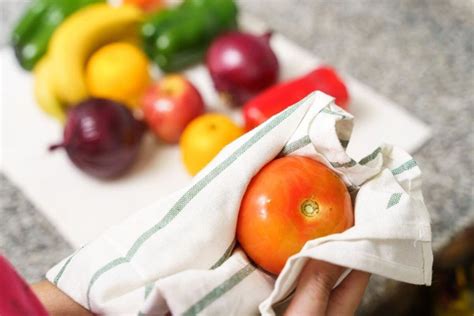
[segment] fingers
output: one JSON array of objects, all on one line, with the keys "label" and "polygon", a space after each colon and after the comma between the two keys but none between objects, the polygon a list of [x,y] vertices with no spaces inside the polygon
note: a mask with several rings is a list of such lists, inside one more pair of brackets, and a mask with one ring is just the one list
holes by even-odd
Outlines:
[{"label": "fingers", "polygon": [[296,290],[295,295],[288,308],[285,314],[286,316],[301,315],[320,315],[339,316],[354,315],[355,312],[361,301],[368,283],[370,274],[359,271],[352,271],[333,291],[333,287],[344,270],[342,267],[321,261],[311,260],[306,264],[301,273]]},{"label": "fingers", "polygon": [[361,301],[368,283],[370,275],[369,273],[354,270],[347,276],[337,288],[333,290],[330,296],[327,311],[327,316],[339,316],[354,315],[355,312]]},{"label": "fingers", "polygon": [[321,261],[313,260],[309,260],[303,269],[298,282],[294,298],[292,300],[285,314],[285,315],[289,316],[298,315],[296,316],[315,315],[325,315],[331,293],[331,291],[344,269],[345,268]]}]

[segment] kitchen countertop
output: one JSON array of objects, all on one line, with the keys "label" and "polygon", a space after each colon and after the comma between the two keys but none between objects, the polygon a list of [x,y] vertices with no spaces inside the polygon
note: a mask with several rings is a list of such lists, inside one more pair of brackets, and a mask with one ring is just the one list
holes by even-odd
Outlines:
[{"label": "kitchen countertop", "polygon": [[[351,75],[402,106],[432,127],[434,137],[413,155],[424,173],[424,197],[432,217],[433,247],[436,252],[466,226],[474,224],[474,210],[472,198],[474,159],[473,107],[474,67],[474,3],[470,0],[431,1],[389,0],[336,1],[314,0],[287,1],[283,0],[263,1],[240,0],[242,9],[260,18],[273,28],[315,54],[326,62]],[[0,175],[0,249],[29,281],[39,280],[48,268],[71,252],[72,248],[57,232],[48,221],[4,175]],[[10,27],[28,1],[0,1],[1,17],[0,46],[6,46]],[[373,278],[361,310],[368,309],[368,304],[385,295],[386,281],[380,278]]]}]

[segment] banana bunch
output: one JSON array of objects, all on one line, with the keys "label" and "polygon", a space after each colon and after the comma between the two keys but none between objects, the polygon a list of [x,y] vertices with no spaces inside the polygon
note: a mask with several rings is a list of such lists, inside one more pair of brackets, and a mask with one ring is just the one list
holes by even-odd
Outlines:
[{"label": "banana bunch", "polygon": [[88,97],[88,92],[85,80],[85,68],[87,61],[91,54],[102,46],[117,41],[130,41],[136,43],[138,39],[138,26],[142,19],[142,11],[132,6],[113,7],[104,3],[100,3],[88,6],[78,11],[65,20],[55,31],[49,44],[47,53],[34,68],[35,84],[35,95],[38,103],[45,112],[60,120],[64,120],[66,107],[71,106]]}]

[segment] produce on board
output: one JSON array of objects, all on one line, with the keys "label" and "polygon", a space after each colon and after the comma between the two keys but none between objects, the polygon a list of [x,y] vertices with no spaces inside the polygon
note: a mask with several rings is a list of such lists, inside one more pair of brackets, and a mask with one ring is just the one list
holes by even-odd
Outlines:
[{"label": "produce on board", "polygon": [[65,125],[63,139],[60,143],[51,146],[49,150],[65,149],[69,158],[81,170],[95,177],[107,179],[116,177],[124,173],[134,161],[138,153],[145,129],[143,123],[135,119],[129,109],[122,104],[106,99],[91,98],[82,102],[69,111],[68,119]]},{"label": "produce on board", "polygon": [[166,0],[123,0],[123,4],[127,4],[134,5],[138,7],[146,12],[152,12],[164,7],[165,7],[166,3],[165,4]]},{"label": "produce on board", "polygon": [[161,10],[147,19],[141,28],[141,32],[144,49],[150,58],[165,72],[174,72],[201,61],[211,41],[218,35],[224,32],[237,27],[237,7],[233,0],[185,0],[181,5],[167,9]]},{"label": "produce on board", "polygon": [[180,146],[181,154],[184,165],[189,173],[194,176],[203,168],[220,152],[220,150],[243,134],[243,129],[235,123],[228,117],[222,114],[214,113],[209,113],[200,116],[193,120],[185,129],[180,140]]},{"label": "produce on board", "polygon": [[178,143],[181,135],[188,124],[195,118],[204,113],[205,107],[202,97],[196,87],[183,76],[176,74],[166,76],[150,87],[143,96],[141,101],[144,118],[149,127],[160,140],[171,144]]},{"label": "produce on board", "polygon": [[213,42],[208,51],[206,57],[206,64],[214,84],[215,89],[227,100],[232,104],[237,105],[241,105],[250,99],[262,90],[272,85],[278,80],[279,68],[277,57],[270,46],[270,41],[271,33],[267,33],[257,36],[248,33],[236,32],[229,32],[219,37]]},{"label": "produce on board", "polygon": [[105,98],[124,103],[132,108],[139,106],[139,100],[150,82],[149,65],[146,55],[135,45],[125,42],[114,42],[103,46],[93,53],[87,63],[85,72],[86,84],[90,95],[94,97]]},{"label": "produce on board", "polygon": [[104,0],[34,0],[23,14],[16,25],[11,35],[11,43],[14,49],[16,57],[20,65],[26,70],[32,70],[41,57],[46,53],[51,36],[56,29],[68,16],[86,6],[96,3],[104,2]]},{"label": "produce on board", "polygon": [[[317,89],[334,96],[338,105],[347,109],[349,95],[344,83],[331,67],[320,67],[303,76],[284,83],[278,83],[279,63],[271,45],[271,32],[255,34],[238,31],[238,8],[234,0],[187,0],[171,6],[169,1],[151,0],[124,0],[120,6],[113,6],[103,1],[83,0],[33,0],[11,35],[19,63],[28,69],[32,68],[35,81],[34,92],[38,105],[43,111],[63,124],[78,120],[75,108],[79,103],[95,104],[93,108],[106,104],[117,104],[128,107],[128,114],[139,120],[144,120],[157,139],[170,145],[179,144],[184,168],[192,175],[196,174],[226,145],[242,134],[244,129],[223,114],[216,113],[205,115],[206,107],[199,91],[180,71],[198,63],[204,63],[215,88],[229,108],[242,113],[246,130],[250,130]],[[35,43],[43,49],[29,61],[18,52]],[[79,138],[81,133],[69,133],[68,145],[90,141]],[[75,164],[90,175],[105,178],[102,174],[83,167],[69,155]],[[119,135],[122,131],[119,126],[107,125],[111,135]],[[32,25],[45,19],[53,19],[36,28]],[[162,72],[150,72],[154,65]],[[96,159],[90,152],[92,162]],[[89,152],[83,151],[82,158]]]},{"label": "produce on board", "polygon": [[[349,94],[344,83],[335,70],[328,66],[318,67],[304,76],[278,84],[279,64],[270,42],[271,32],[261,35],[239,32],[237,25],[238,8],[234,0],[186,0],[172,7],[162,0],[124,0],[118,8],[99,0],[34,0],[19,21],[12,34],[12,42],[18,62],[24,69],[33,70],[35,81],[34,93],[38,104],[43,111],[64,124],[63,141],[49,148],[53,150],[64,149],[74,165],[90,176],[110,180],[123,175],[137,159],[147,124],[154,135],[169,146],[178,144],[184,168],[192,175],[197,174],[228,144],[265,121],[315,90],[320,90],[335,97],[337,105],[348,110]],[[268,273],[278,274],[289,257],[299,251],[308,240],[343,231],[352,226],[354,220],[350,195],[342,180],[331,170],[321,163],[305,157],[289,156],[272,160],[251,180],[242,200],[237,225],[237,239],[250,258]],[[214,87],[235,110],[241,109],[246,129],[222,113],[206,113],[206,107],[198,89],[178,71],[200,62],[205,63]],[[153,63],[161,69],[161,75],[152,79],[149,70]]]},{"label": "produce on board", "polygon": [[345,84],[333,68],[326,66],[321,66],[301,77],[285,82],[277,84],[265,90],[260,94],[248,101],[243,107],[242,111],[245,122],[246,130],[251,130],[271,117],[297,102],[315,90],[319,90],[332,96],[335,97],[335,103],[343,109],[348,109],[349,95]]},{"label": "produce on board", "polygon": [[35,84],[39,85],[48,86],[51,93],[51,99],[44,99],[37,95],[37,102],[44,102],[54,100],[53,104],[43,104],[41,108],[51,108],[60,103],[60,108],[71,107],[90,96],[90,92],[87,88],[85,73],[85,67],[90,56],[99,48],[114,41],[137,40],[137,32],[138,26],[143,17],[141,11],[132,6],[113,7],[104,3],[100,3],[87,6],[68,17],[54,32],[49,45],[47,53],[43,58],[42,65],[46,70],[42,72],[36,72]]}]

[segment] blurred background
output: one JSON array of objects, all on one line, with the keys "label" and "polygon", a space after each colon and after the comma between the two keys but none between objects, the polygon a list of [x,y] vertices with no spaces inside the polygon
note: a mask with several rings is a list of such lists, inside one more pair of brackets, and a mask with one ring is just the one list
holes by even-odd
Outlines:
[{"label": "blurred background", "polygon": [[[432,138],[413,155],[423,172],[424,197],[432,218],[433,248],[435,255],[433,285],[429,288],[403,284],[373,276],[358,314],[365,315],[472,315],[474,311],[473,281],[474,277],[474,227],[473,182],[474,158],[473,92],[474,84],[474,2],[470,0],[390,0],[330,1],[308,0],[291,1],[279,0],[242,0],[237,2],[241,10],[264,21],[275,31],[284,35],[337,69],[349,74],[400,105],[432,128]],[[0,173],[0,250],[29,282],[39,281],[51,266],[74,250],[19,189],[4,175]],[[2,1],[1,5],[0,44],[2,48],[7,47],[12,26],[30,1]],[[15,105],[2,103],[2,107]]]}]

